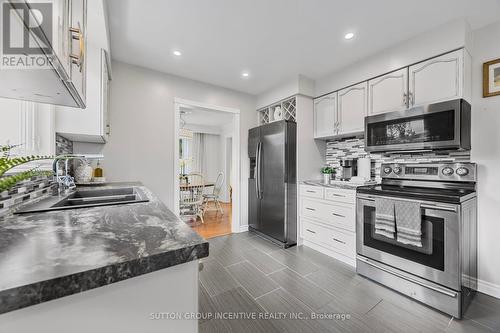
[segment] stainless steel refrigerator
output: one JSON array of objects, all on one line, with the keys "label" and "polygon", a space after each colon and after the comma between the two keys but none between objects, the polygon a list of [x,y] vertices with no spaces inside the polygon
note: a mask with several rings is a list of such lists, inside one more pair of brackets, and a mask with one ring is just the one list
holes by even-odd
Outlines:
[{"label": "stainless steel refrigerator", "polygon": [[250,162],[249,193],[249,230],[257,233],[283,247],[289,247],[296,244],[297,233],[296,208],[297,185],[296,180],[296,123],[283,120],[260,126],[249,130],[248,151]]}]

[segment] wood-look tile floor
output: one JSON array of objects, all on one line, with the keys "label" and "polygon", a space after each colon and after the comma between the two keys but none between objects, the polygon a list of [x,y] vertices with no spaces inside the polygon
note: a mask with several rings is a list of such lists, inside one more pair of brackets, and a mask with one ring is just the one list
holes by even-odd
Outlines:
[{"label": "wood-look tile floor", "polygon": [[204,238],[207,239],[223,235],[227,235],[231,233],[232,207],[231,203],[221,203],[222,209],[225,214],[221,214],[214,209],[214,204],[210,202],[209,208],[204,215],[204,224],[199,219],[195,222],[189,222],[188,224],[199,234]]},{"label": "wood-look tile floor", "polygon": [[[300,246],[283,250],[253,234],[246,232],[209,239],[211,255],[200,262],[199,293],[199,308],[205,317],[199,323],[200,332],[403,332],[500,332],[500,300],[483,294],[478,293],[462,320],[458,320],[410,299],[356,274],[353,268],[309,248]],[[337,318],[311,319],[312,314],[338,314]],[[240,314],[240,319],[214,318],[217,314]],[[241,314],[247,314],[247,318],[241,318]]]}]

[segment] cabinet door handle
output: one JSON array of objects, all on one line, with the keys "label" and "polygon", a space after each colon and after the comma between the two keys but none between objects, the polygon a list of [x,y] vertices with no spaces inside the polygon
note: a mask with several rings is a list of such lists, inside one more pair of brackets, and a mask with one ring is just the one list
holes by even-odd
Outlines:
[{"label": "cabinet door handle", "polygon": [[309,229],[307,229],[305,230],[311,233],[316,234],[316,232]]},{"label": "cabinet door handle", "polygon": [[331,214],[334,216],[345,218],[345,216],[340,214],[334,213]]},{"label": "cabinet door handle", "polygon": [[315,211],[317,210],[312,208],[306,207],[306,210]]},{"label": "cabinet door handle", "polygon": [[78,40],[79,42],[79,54],[77,55],[72,53],[72,43],[70,43],[70,54],[69,56],[71,60],[71,62],[79,67],[79,71],[82,72],[83,70],[84,61],[85,57],[85,46],[83,33],[81,29],[80,23],[78,23],[78,28],[69,27],[69,31],[71,34],[71,39],[74,40]]},{"label": "cabinet door handle", "polygon": [[403,95],[403,106],[407,106],[408,100],[408,96],[405,92]]},{"label": "cabinet door handle", "polygon": [[347,243],[336,238],[333,238],[333,240],[337,242],[345,245]]}]

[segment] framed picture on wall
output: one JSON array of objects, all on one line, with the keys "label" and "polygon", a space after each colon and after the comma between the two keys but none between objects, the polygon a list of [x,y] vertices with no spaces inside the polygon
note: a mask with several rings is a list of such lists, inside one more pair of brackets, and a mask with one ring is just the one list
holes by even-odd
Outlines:
[{"label": "framed picture on wall", "polygon": [[495,60],[490,61],[483,64],[483,97],[489,97],[497,95],[500,95],[500,58]]}]

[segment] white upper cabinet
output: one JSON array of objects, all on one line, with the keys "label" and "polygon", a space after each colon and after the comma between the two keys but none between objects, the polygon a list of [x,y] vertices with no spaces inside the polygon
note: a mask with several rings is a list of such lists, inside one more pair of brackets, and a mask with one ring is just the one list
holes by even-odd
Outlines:
[{"label": "white upper cabinet", "polygon": [[9,46],[3,49],[4,54],[8,54],[12,62],[0,69],[0,97],[37,102],[46,104],[61,105],[84,108],[86,103],[85,81],[86,77],[86,0],[54,0],[47,2],[32,0],[5,2],[3,17],[7,20],[4,26],[9,27],[9,31],[5,31],[8,37],[4,44]]},{"label": "white upper cabinet", "polygon": [[367,114],[368,85],[367,81],[344,89],[338,92],[338,135],[350,134],[364,131],[364,119]]},{"label": "white upper cabinet", "polygon": [[368,81],[368,87],[369,91],[368,96],[368,115],[373,115],[395,111],[400,111],[407,108],[408,94],[408,68],[404,68]]},{"label": "white upper cabinet", "polygon": [[417,64],[409,67],[409,86],[410,90],[409,97],[409,107],[464,97],[464,54],[465,50],[461,49]]},{"label": "white upper cabinet", "polygon": [[89,1],[87,10],[88,22],[86,31],[90,42],[85,53],[86,70],[87,74],[86,86],[81,88],[86,90],[87,99],[86,108],[83,110],[65,107],[56,107],[56,132],[73,141],[102,143],[106,142],[110,130],[109,125],[109,117],[108,113],[109,105],[109,98],[111,71],[109,55],[109,42],[107,38],[106,27],[106,20],[102,1]]},{"label": "white upper cabinet", "polygon": [[[51,155],[55,153],[54,106],[26,101],[0,98],[0,108],[2,115],[2,121],[0,121],[0,145],[13,145],[17,146],[12,150],[13,154],[22,156],[25,155]],[[30,163],[29,168],[35,167],[43,162]]]},{"label": "white upper cabinet", "polygon": [[330,137],[337,134],[337,92],[335,92],[317,99],[314,102],[314,138],[320,138]]},{"label": "white upper cabinet", "polygon": [[69,28],[70,34],[70,52],[69,56],[71,65],[70,70],[70,74],[71,82],[78,93],[85,101],[86,91],[86,68],[87,64],[86,59],[87,55],[85,51],[87,34],[86,30],[87,20],[87,0],[70,0],[71,8],[71,14],[70,18],[71,20]]}]

